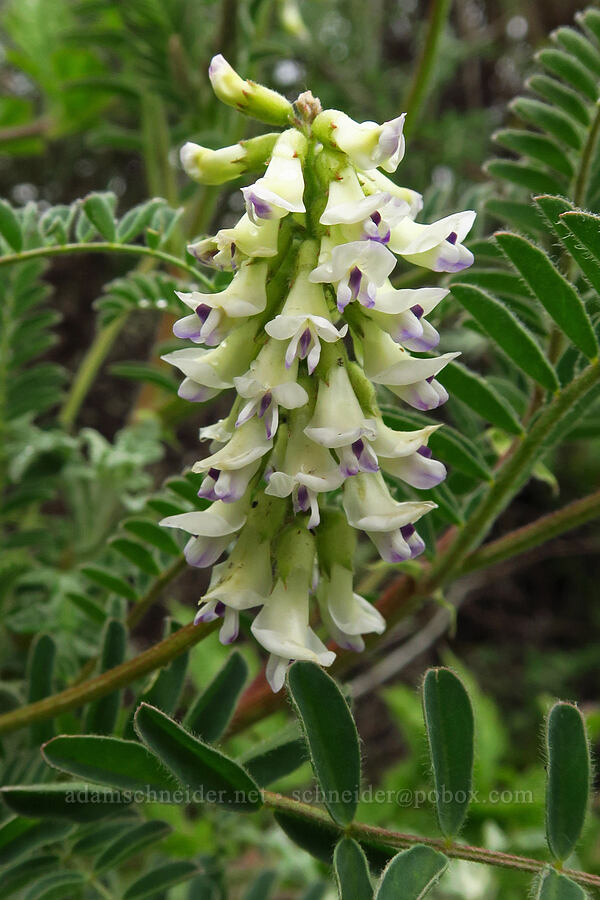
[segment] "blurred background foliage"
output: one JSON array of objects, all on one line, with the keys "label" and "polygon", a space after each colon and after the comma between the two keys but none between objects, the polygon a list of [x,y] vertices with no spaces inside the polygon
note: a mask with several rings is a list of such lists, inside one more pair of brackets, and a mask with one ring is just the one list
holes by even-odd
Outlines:
[{"label": "blurred background foliage", "polygon": [[[164,244],[180,255],[187,239],[229,223],[241,207],[238,190],[192,186],[178,165],[178,148],[187,139],[215,148],[252,135],[254,125],[215,101],[206,75],[209,59],[219,51],[244,75],[269,84],[292,98],[308,87],[328,106],[343,109],[357,119],[388,120],[407,107],[427,27],[429,4],[415,0],[304,0],[6,0],[0,13],[0,195],[19,208],[36,203],[39,213],[102,189],[114,193],[120,214],[153,196],[181,211]],[[421,613],[389,634],[379,649],[380,658],[395,654],[386,686],[382,688],[358,660],[353,674],[368,783],[394,791],[428,789],[421,716],[415,688],[426,665],[440,661],[455,666],[471,687],[480,724],[478,786],[484,796],[492,788],[532,792],[533,802],[474,803],[464,839],[493,848],[535,855],[543,848],[543,775],[537,733],[550,700],[555,694],[582,701],[596,748],[600,742],[598,532],[589,526],[493,572],[474,575],[460,584],[458,627],[448,638],[443,607],[437,620]],[[49,429],[46,409],[11,432],[3,454],[11,481],[25,477],[41,493],[45,520],[30,516],[27,541],[35,547],[39,565],[26,573],[17,540],[3,562],[0,596],[5,603],[1,679],[6,684],[21,674],[23,655],[42,621],[58,642],[55,682],[64,686],[96,649],[99,620],[81,610],[81,565],[96,560],[119,522],[144,510],[149,493],[197,457],[197,426],[219,406],[186,420],[168,392],[170,373],[160,367],[155,385],[140,385],[123,361],[153,361],[170,336],[173,279],[151,294],[144,282],[133,312],[115,330],[107,358],[77,414],[78,431]],[[408,152],[398,174],[402,182],[426,194],[425,218],[472,205],[479,209],[478,235],[488,234],[496,225],[483,208],[493,189],[481,166],[491,153],[491,133],[512,119],[508,106],[533,67],[533,54],[555,27],[571,22],[584,3],[556,0],[525,4],[510,0],[454,0],[442,32],[429,91],[417,116],[409,122]],[[210,809],[197,816],[182,807],[161,807],[158,813],[175,828],[160,850],[166,857],[203,859],[227,897],[240,897],[252,874],[272,866],[277,872],[276,898],[298,897],[325,877],[325,868],[298,849],[267,819],[231,821],[227,813]],[[60,317],[41,359],[76,372],[99,327],[93,306],[109,284],[132,270],[121,256],[82,255],[55,259],[45,272],[42,303],[51,290],[52,317]],[[598,437],[568,444],[552,462],[558,481],[546,470],[525,489],[496,526],[497,535],[551,510],[558,488],[565,503],[599,483]],[[527,879],[463,863],[455,865],[436,898],[523,898]],[[132,634],[139,648],[160,637],[164,614],[189,622],[202,587],[199,572],[183,572]],[[412,808],[394,803],[363,805],[361,820],[404,831],[433,831],[433,807]],[[190,655],[186,697],[193,697],[225,661],[228,651],[212,636]],[[287,720],[281,712],[233,739],[232,746],[239,753],[277,732]],[[576,865],[596,872],[600,864],[600,827],[596,816],[587,831]],[[259,670],[258,654],[250,641],[240,647],[252,674]],[[310,783],[307,766],[281,784],[288,790]],[[168,896],[206,897],[200,881]],[[2,287],[27,295],[43,268],[31,272],[31,283]],[[123,615],[123,598],[112,597],[112,615]],[[123,562],[110,549],[108,558],[117,573]],[[46,379],[68,377],[52,367]],[[153,276],[142,264],[140,277]]]}]

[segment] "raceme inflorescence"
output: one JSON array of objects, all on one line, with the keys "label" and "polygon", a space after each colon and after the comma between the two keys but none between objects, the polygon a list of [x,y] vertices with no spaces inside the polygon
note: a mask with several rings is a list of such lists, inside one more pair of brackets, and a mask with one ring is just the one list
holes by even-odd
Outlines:
[{"label": "raceme inflorescence", "polygon": [[414,524],[436,505],[430,501],[396,500],[389,491],[385,474],[418,489],[433,488],[447,474],[426,445],[438,425],[402,432],[384,424],[375,393],[380,385],[417,410],[432,410],[445,402],[448,394],[435,377],[457,353],[431,354],[440,337],[427,318],[448,292],[443,287],[395,288],[391,280],[398,258],[436,272],[456,272],[472,264],[473,256],[462,242],[474,222],[474,211],[457,212],[429,225],[415,222],[423,201],[417,192],[397,185],[379,170],[394,173],[404,154],[403,115],[385,124],[357,123],[342,112],[324,109],[308,91],[293,104],[277,93],[240,77],[220,55],[211,61],[209,73],[217,97],[238,110],[285,129],[214,151],[189,142],[180,151],[185,171],[204,184],[220,184],[254,171],[263,174],[242,190],[246,211],[235,225],[189,246],[200,263],[234,275],[221,293],[180,293],[190,312],[175,324],[174,334],[193,343],[163,357],[184,374],[179,396],[201,403],[232,387],[237,393],[228,417],[200,430],[201,440],[210,442],[210,455],[195,464],[194,471],[205,474],[198,495],[211,503],[204,509],[166,517],[162,524],[191,534],[184,553],[190,566],[214,567],[208,592],[202,597],[196,623],[223,617],[220,638],[225,644],[237,638],[240,611],[260,608],[251,625],[254,636],[270,654],[266,675],[274,691],[281,689],[290,659],[312,660],[328,667],[336,657],[311,627],[310,596],[315,594],[322,622],[338,647],[362,650],[364,634],[384,631],[385,621],[373,605],[352,590],[357,532],[365,533],[388,564],[416,558],[425,548]]}]

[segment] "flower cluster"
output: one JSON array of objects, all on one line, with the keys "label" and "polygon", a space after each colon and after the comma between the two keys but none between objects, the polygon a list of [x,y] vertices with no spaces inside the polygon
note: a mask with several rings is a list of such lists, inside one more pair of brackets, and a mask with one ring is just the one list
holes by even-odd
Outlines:
[{"label": "flower cluster", "polygon": [[240,78],[222,57],[215,57],[209,71],[215,92],[224,102],[285,130],[214,152],[188,142],[180,153],[188,175],[204,183],[222,183],[258,169],[263,174],[242,190],[246,210],[236,225],[191,245],[190,252],[202,263],[233,275],[222,292],[179,294],[191,312],[176,323],[174,333],[193,343],[164,357],[185,375],[178,393],[190,401],[205,401],[230,388],[237,393],[229,416],[200,432],[201,440],[210,442],[209,454],[193,468],[204,475],[199,495],[211,503],[206,509],[168,517],[161,523],[190,533],[184,553],[191,566],[214,566],[210,585],[200,604],[197,623],[222,617],[221,640],[228,643],[237,637],[240,611],[259,608],[250,629],[270,655],[266,674],[273,689],[280,690],[290,659],[310,659],[328,667],[336,656],[311,627],[310,596],[315,595],[323,625],[337,646],[361,650],[364,634],[384,631],[385,621],[374,606],[353,591],[353,562],[357,531],[366,534],[384,560],[396,564],[417,557],[425,548],[414,524],[436,505],[429,501],[397,501],[390,492],[386,475],[419,489],[433,488],[445,478],[445,469],[427,447],[436,425],[402,433],[385,425],[377,405],[376,388],[379,384],[418,410],[433,410],[448,398],[436,376],[457,353],[431,354],[440,337],[427,317],[448,292],[442,288],[396,289],[390,279],[399,258],[437,272],[455,272],[472,264],[472,255],[462,242],[474,222],[474,212],[459,212],[427,226],[414,221],[423,204],[419,193],[398,186],[379,170],[393,173],[404,155],[403,116],[385,124],[357,123],[338,110],[322,110],[311,94],[301,95],[293,106],[278,94]]}]

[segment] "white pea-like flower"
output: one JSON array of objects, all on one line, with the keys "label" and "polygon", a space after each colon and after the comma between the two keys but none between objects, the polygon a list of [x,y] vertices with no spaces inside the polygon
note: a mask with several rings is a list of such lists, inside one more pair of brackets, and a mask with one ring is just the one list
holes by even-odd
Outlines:
[{"label": "white pea-like flower", "polygon": [[396,499],[402,483],[417,491],[434,490],[446,476],[445,465],[434,458],[428,443],[440,424],[399,432],[383,422],[376,391],[384,388],[417,410],[435,409],[449,397],[437,376],[459,353],[429,354],[440,340],[434,315],[449,290],[436,283],[414,289],[395,287],[393,274],[398,260],[440,273],[461,271],[474,260],[464,243],[476,215],[471,211],[454,213],[430,224],[415,222],[423,207],[422,195],[384,175],[395,171],[405,152],[404,113],[385,123],[356,122],[338,110],[324,110],[308,91],[293,106],[282,95],[240,77],[220,55],[211,61],[210,77],[217,95],[230,106],[284,129],[214,151],[189,142],[181,150],[182,165],[191,177],[206,184],[220,184],[256,171],[257,177],[241,189],[246,209],[237,222],[189,245],[190,252],[200,263],[235,275],[219,294],[194,290],[178,293],[189,312],[174,325],[174,334],[205,347],[189,346],[162,357],[184,373],[179,396],[201,402],[231,388],[237,393],[228,416],[200,428],[200,440],[210,442],[208,455],[194,464],[193,472],[205,474],[198,494],[210,507],[167,517],[162,524],[191,534],[184,551],[190,565],[204,568],[217,563],[195,621],[223,620],[219,638],[226,644],[238,637],[240,611],[252,616],[251,633],[267,652],[266,676],[274,692],[281,689],[290,659],[305,659],[329,667],[335,658],[311,618],[311,595],[315,593],[322,625],[337,646],[361,651],[365,634],[382,634],[386,623],[377,608],[353,589],[353,572],[357,535],[368,537],[384,561],[396,565],[419,557],[425,546],[414,525],[437,506],[433,500]]},{"label": "white pea-like flower", "polygon": [[323,666],[330,666],[335,658],[335,653],[327,648],[309,625],[309,586],[311,573],[297,567],[291,572],[286,580],[279,579],[266,602],[252,623],[251,629],[253,634],[259,642],[270,654],[266,675],[272,688],[276,693],[283,686],[286,670],[290,660],[311,660]]}]

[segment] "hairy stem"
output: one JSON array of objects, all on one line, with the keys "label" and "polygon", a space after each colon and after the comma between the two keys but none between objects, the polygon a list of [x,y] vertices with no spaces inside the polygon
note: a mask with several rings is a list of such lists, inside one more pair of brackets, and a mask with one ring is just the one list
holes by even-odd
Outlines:
[{"label": "hairy stem", "polygon": [[576,207],[580,207],[584,205],[586,197],[588,184],[595,150],[600,132],[600,99],[596,104],[596,111],[582,152],[573,190],[573,202]]},{"label": "hairy stem", "polygon": [[59,423],[67,430],[71,429],[87,394],[96,376],[128,318],[128,314],[124,313],[116,318],[108,325],[99,329],[77,370],[75,377],[58,416]]},{"label": "hairy stem", "polygon": [[451,0],[432,0],[429,15],[426,37],[421,54],[403,104],[407,117],[404,130],[406,135],[412,131],[430,87],[435,68],[435,64],[440,41],[451,7]]},{"label": "hairy stem", "polygon": [[208,624],[198,625],[189,624],[137,656],[133,659],[113,668],[90,680],[69,688],[57,694],[53,695],[0,716],[0,733],[10,732],[38,721],[44,720],[81,706],[132,683],[147,674],[166,665],[206,637],[221,623],[217,620]]},{"label": "hairy stem", "polygon": [[556,426],[574,404],[591,389],[600,378],[600,365],[596,363],[590,366],[564,389],[556,395],[552,402],[536,418],[525,437],[519,439],[515,451],[506,459],[479,505],[445,551],[436,561],[419,586],[419,593],[430,593],[448,581],[460,568],[467,554],[482,542],[493,523],[521,487],[525,478],[535,463],[546,440]]},{"label": "hairy stem", "polygon": [[483,568],[491,566],[517,556],[589,521],[600,516],[600,490],[586,497],[571,503],[561,509],[544,516],[532,523],[522,527],[484,546],[467,557],[461,568],[461,575]]},{"label": "hairy stem", "polygon": [[[348,835],[364,843],[399,849],[404,849],[421,843],[436,849],[451,858],[460,859],[533,873],[538,873],[548,866],[547,862],[540,860],[494,851],[484,848],[449,842],[444,839],[437,839],[390,831],[382,828],[359,823],[353,823],[345,829],[333,822],[323,811],[310,805],[271,791],[263,791],[263,800],[266,807],[272,810],[303,819],[339,832],[340,836]],[[578,883],[596,887],[600,887],[600,877],[584,872],[561,868],[562,873]]]},{"label": "hairy stem", "polygon": [[169,253],[142,245],[99,241],[97,242],[71,243],[59,245],[51,245],[0,256],[0,266],[23,262],[33,259],[65,255],[77,253],[97,252],[149,257],[162,262],[192,277],[210,290],[214,289],[211,280],[199,270],[178,257]]}]

